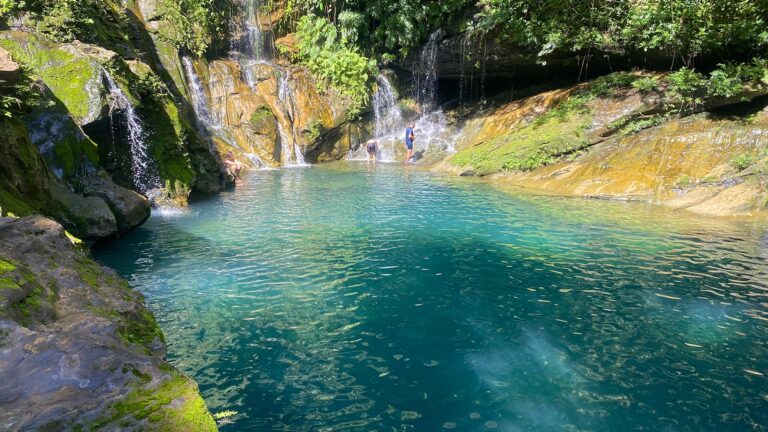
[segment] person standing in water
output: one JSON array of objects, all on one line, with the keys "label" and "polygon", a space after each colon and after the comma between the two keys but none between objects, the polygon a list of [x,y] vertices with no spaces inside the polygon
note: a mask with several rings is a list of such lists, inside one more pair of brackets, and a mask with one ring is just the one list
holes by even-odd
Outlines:
[{"label": "person standing in water", "polygon": [[372,139],[367,142],[366,147],[367,152],[368,156],[368,163],[374,162],[373,163],[375,164],[378,150],[378,143],[376,140]]},{"label": "person standing in water", "polygon": [[413,146],[415,138],[414,130],[415,126],[414,122],[409,123],[405,133],[405,143],[407,150],[407,156],[404,163],[407,163],[413,156]]}]

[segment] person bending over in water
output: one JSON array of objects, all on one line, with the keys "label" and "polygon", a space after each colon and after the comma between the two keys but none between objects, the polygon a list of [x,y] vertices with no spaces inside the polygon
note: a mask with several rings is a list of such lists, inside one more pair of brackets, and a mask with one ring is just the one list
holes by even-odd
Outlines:
[{"label": "person bending over in water", "polygon": [[409,123],[405,133],[405,143],[407,150],[407,155],[405,161],[406,164],[413,156],[413,146],[415,138],[414,132],[415,124],[414,122]]},{"label": "person bending over in water", "polygon": [[373,163],[375,164],[378,150],[378,143],[376,140],[372,139],[367,142],[366,147],[367,152],[368,156],[368,163],[374,162]]},{"label": "person bending over in water", "polygon": [[247,166],[235,159],[232,150],[226,153],[223,164],[226,169],[228,175],[233,182],[238,179],[242,170],[247,168]]}]

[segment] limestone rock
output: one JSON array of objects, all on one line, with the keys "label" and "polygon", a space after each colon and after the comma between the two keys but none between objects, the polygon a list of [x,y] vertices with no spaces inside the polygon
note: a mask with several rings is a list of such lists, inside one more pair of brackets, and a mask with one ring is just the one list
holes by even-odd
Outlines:
[{"label": "limestone rock", "polygon": [[89,430],[216,431],[216,425],[199,394],[195,383],[166,363],[163,336],[152,315],[143,304],[142,297],[112,272],[101,267],[75,248],[65,236],[61,225],[41,217],[29,217],[25,219],[0,221],[0,309],[0,427],[4,430]]}]

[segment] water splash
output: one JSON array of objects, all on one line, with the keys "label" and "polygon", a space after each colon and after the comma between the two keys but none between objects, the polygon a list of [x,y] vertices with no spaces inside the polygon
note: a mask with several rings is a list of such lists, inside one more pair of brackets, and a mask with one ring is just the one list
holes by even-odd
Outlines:
[{"label": "water splash", "polygon": [[202,122],[204,126],[211,127],[219,127],[220,125],[213,117],[209,108],[210,104],[207,94],[199,77],[192,63],[187,57],[183,57],[182,62],[187,76],[194,110],[198,119]]},{"label": "water splash", "polygon": [[373,105],[375,120],[374,133],[376,137],[381,137],[390,133],[396,129],[402,127],[403,123],[402,113],[398,102],[396,93],[388,78],[384,75],[376,76],[377,88],[373,96]]},{"label": "water splash", "polygon": [[146,134],[142,121],[136,113],[134,105],[117,84],[107,70],[103,69],[102,74],[107,85],[110,99],[110,119],[114,125],[113,114],[115,110],[121,110],[125,118],[126,128],[128,133],[127,137],[130,148],[132,181],[139,192],[145,193],[151,189],[161,187],[162,183],[158,175],[145,140]]},{"label": "water splash", "polygon": [[[403,116],[394,87],[385,75],[381,74],[376,78],[377,88],[373,96],[374,132],[374,138],[378,144],[378,155],[377,160],[381,162],[401,162],[405,155],[404,149],[404,139],[407,122]],[[424,114],[415,121],[416,125],[415,132],[417,139],[416,150],[433,153],[437,152],[454,151],[453,144],[453,136],[449,133],[448,122],[443,110],[435,109]],[[362,144],[350,150],[347,156],[347,160],[363,161],[368,159],[366,145]]]},{"label": "water splash", "polygon": [[[382,162],[395,162],[397,158],[397,147],[402,145],[400,138],[401,132],[404,131],[405,124],[394,86],[384,74],[380,74],[376,79],[377,87],[372,99],[374,118],[374,137],[377,141],[379,149],[378,160]],[[351,149],[347,156],[347,160],[366,160],[368,157],[365,145],[361,145],[356,148]]]}]

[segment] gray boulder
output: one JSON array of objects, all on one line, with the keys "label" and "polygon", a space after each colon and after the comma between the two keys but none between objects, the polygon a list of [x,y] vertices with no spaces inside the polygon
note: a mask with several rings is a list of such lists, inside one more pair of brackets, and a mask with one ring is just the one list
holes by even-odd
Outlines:
[{"label": "gray boulder", "polygon": [[75,248],[65,236],[61,225],[43,217],[34,216],[16,220],[0,219],[0,431],[50,430],[215,431],[216,425],[199,394],[196,384],[166,362],[164,338],[151,312],[144,306],[142,296],[112,272],[96,264],[83,252]]},{"label": "gray boulder", "polygon": [[135,192],[121,187],[115,184],[111,179],[100,176],[96,176],[86,179],[83,183],[85,197],[98,197],[104,200],[111,210],[116,220],[118,233],[122,234],[142,224],[151,215],[151,210],[149,202],[146,198]]}]

